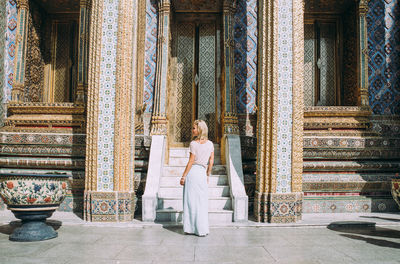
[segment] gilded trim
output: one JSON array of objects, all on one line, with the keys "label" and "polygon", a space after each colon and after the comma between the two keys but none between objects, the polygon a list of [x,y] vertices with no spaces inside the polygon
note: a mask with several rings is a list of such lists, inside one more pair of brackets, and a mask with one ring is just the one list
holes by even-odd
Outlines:
[{"label": "gilded trim", "polygon": [[88,83],[88,95],[87,118],[87,136],[85,181],[85,190],[88,191],[97,190],[97,174],[98,136],[98,116],[99,112],[98,105],[99,98],[100,78],[101,47],[101,45],[103,18],[102,20],[103,12],[103,0],[93,0],[93,4],[89,12],[91,14],[90,25],[89,59],[89,66]]},{"label": "gilded trim", "polygon": [[117,55],[116,82],[115,108],[114,141],[114,191],[128,191],[130,183],[130,157],[132,145],[131,144],[131,102],[132,78],[133,36],[133,29],[132,25],[133,17],[133,0],[120,0],[119,6],[118,27]]},{"label": "gilded trim", "polygon": [[278,47],[278,41],[276,37],[278,23],[276,19],[278,16],[278,4],[277,0],[271,1],[259,0],[259,26],[258,49],[258,61],[259,65],[258,70],[258,104],[257,133],[258,134],[257,155],[256,191],[261,194],[276,191],[276,175],[277,169],[276,165],[277,131],[276,123],[277,117],[277,112],[278,100],[277,96],[278,87],[277,83],[278,77],[277,67],[278,61],[277,55]]},{"label": "gilded trim", "polygon": [[26,61],[28,25],[29,0],[18,0],[17,3],[18,13],[17,18],[16,45],[16,50],[14,70],[14,81],[12,91],[12,101],[17,102],[24,100],[24,96],[25,74]]},{"label": "gilded trim", "polygon": [[135,117],[136,117],[135,124],[135,131],[143,131],[144,124],[143,123],[143,116],[145,109],[145,105],[143,101],[144,83],[145,48],[146,21],[146,0],[139,0],[135,3],[138,5],[137,12],[137,50],[136,55],[137,59],[136,74],[137,78],[136,83],[136,91]]},{"label": "gilded trim", "polygon": [[293,0],[292,4],[293,16],[293,67],[293,104],[292,119],[293,123],[292,132],[292,184],[291,182],[292,192],[301,192],[302,190],[303,153],[303,117],[304,119],[303,110],[303,92],[304,48],[304,4],[303,0]]}]

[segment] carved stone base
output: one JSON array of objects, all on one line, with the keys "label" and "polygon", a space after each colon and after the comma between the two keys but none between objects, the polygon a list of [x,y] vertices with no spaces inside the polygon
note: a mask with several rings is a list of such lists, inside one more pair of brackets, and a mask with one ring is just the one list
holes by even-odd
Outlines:
[{"label": "carved stone base", "polygon": [[89,191],[85,191],[84,198],[84,218],[86,221],[97,222],[128,222],[133,220],[136,204],[136,197],[134,192],[109,192]]},{"label": "carved stone base", "polygon": [[257,222],[283,223],[287,223],[296,222],[301,220],[302,209],[302,205],[303,193],[262,193],[256,192],[255,196],[254,207],[254,211]]},{"label": "carved stone base", "polygon": [[85,114],[85,104],[65,103],[9,103],[7,107],[8,112],[8,116],[5,123],[6,127],[22,129],[33,128],[41,129],[46,128],[52,128],[65,129],[76,128],[84,131],[86,119]]}]

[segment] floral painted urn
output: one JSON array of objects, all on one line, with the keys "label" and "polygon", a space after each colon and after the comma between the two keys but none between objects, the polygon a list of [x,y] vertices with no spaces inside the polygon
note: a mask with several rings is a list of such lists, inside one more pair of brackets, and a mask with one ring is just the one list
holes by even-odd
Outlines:
[{"label": "floral painted urn", "polygon": [[398,173],[396,173],[396,175],[392,180],[391,192],[394,199],[398,205],[400,210],[400,178]]},{"label": "floral painted urn", "polygon": [[16,218],[21,219],[21,227],[15,229],[14,232],[10,235],[9,239],[13,241],[38,241],[45,240],[57,237],[57,232],[50,226],[46,224],[46,218],[50,217],[59,206],[66,196],[69,175],[63,174],[45,174],[11,173],[0,173],[0,195],[8,209],[12,211]]}]

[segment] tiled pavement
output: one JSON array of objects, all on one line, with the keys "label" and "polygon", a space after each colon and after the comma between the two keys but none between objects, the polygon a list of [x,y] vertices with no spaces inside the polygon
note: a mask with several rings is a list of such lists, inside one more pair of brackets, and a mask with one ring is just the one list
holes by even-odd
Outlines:
[{"label": "tiled pavement", "polygon": [[251,221],[245,224],[233,224],[229,226],[213,226],[206,238],[183,234],[181,226],[171,226],[160,224],[146,224],[137,220],[129,224],[121,224],[87,223],[69,214],[57,212],[49,222],[55,226],[59,234],[57,238],[51,240],[38,242],[12,242],[8,240],[8,235],[12,230],[18,224],[8,211],[0,211],[0,263],[121,263],[259,263],[388,263],[400,263],[400,214],[306,214],[300,223],[285,225],[256,223]]}]

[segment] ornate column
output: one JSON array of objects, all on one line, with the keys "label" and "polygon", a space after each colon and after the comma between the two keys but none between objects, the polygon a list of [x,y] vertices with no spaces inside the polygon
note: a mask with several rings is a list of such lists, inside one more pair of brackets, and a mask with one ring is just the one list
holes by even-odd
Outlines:
[{"label": "ornate column", "polygon": [[257,169],[254,213],[257,220],[267,222],[294,222],[301,219],[302,195],[301,189],[302,183],[302,162],[303,82],[303,5],[302,0],[259,0],[259,13],[258,92],[257,147]]},{"label": "ornate column", "polygon": [[167,79],[169,55],[169,42],[170,20],[170,7],[171,5],[170,0],[159,0],[159,15],[158,28],[157,51],[157,57],[156,76],[154,94],[154,100],[153,111],[151,121],[151,135],[167,135],[166,103],[167,89]]},{"label": "ornate column", "polygon": [[88,59],[89,37],[89,18],[90,0],[80,0],[80,10],[79,29],[78,62],[78,82],[75,100],[75,102],[80,103],[84,102],[85,98],[85,92],[87,91],[88,77]]},{"label": "ornate column", "polygon": [[134,126],[134,88],[136,84],[134,80],[135,72],[136,53],[132,52],[137,42],[134,36],[137,25],[137,2],[133,0],[93,0],[90,21],[89,72],[88,81],[87,124],[87,143],[86,156],[84,216],[85,220],[102,222],[131,221],[134,215],[136,200],[133,185],[134,132],[132,131]]},{"label": "ornate column", "polygon": [[24,100],[24,86],[25,78],[26,56],[27,45],[28,23],[29,0],[18,0],[17,3],[18,12],[18,16],[16,42],[16,57],[14,75],[12,94],[12,98],[11,101],[16,102],[20,102]]},{"label": "ornate column", "polygon": [[[224,105],[222,113],[222,117],[223,135],[233,134],[238,135],[239,131],[236,104],[235,77],[234,54],[234,46],[233,27],[234,25],[233,18],[235,10],[235,0],[224,0],[223,7],[223,48],[224,60],[222,77],[223,81],[223,95]],[[221,146],[222,151],[224,146]]]},{"label": "ornate column", "polygon": [[368,4],[369,0],[360,0],[358,7],[358,28],[359,26],[358,35],[359,50],[358,55],[358,63],[359,79],[358,77],[359,92],[358,105],[364,107],[369,107],[368,84],[368,60],[367,27],[366,16],[368,9]]}]

